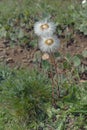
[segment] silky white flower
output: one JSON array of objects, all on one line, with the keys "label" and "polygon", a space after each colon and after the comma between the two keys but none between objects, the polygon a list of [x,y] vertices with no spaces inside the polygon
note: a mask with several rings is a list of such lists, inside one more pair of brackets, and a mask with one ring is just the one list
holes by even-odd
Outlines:
[{"label": "silky white flower", "polygon": [[82,3],[83,4],[85,4],[87,1],[85,0],[83,0]]},{"label": "silky white flower", "polygon": [[39,36],[45,36],[49,34],[50,35],[51,35],[55,32],[56,28],[56,25],[52,22],[48,22],[46,18],[44,21],[40,21],[35,23],[34,28],[35,35],[36,34]]},{"label": "silky white flower", "polygon": [[82,6],[84,9],[87,5],[87,0],[83,0],[82,2]]},{"label": "silky white flower", "polygon": [[49,36],[41,37],[39,40],[39,48],[42,52],[46,52],[49,53],[57,51],[59,47],[60,43],[60,40],[56,37],[58,36],[52,35],[54,36]]}]

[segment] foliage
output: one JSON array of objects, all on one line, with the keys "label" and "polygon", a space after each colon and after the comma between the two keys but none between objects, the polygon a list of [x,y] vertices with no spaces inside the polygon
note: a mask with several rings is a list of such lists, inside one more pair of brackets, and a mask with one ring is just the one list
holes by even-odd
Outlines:
[{"label": "foliage", "polygon": [[[63,56],[60,54],[54,54],[57,60],[58,66],[57,65],[59,72],[57,77],[54,66],[53,69],[53,77],[55,82],[57,81],[57,85],[60,89],[60,98],[58,98],[56,94],[55,95],[56,109],[51,104],[51,98],[52,86],[50,80],[51,75],[50,72],[50,64],[46,61],[42,61],[42,68],[37,67],[37,70],[33,68],[33,70],[23,69],[15,70],[17,69],[10,69],[4,65],[4,67],[0,66],[0,130],[51,130],[49,129],[56,130],[62,130],[66,129],[75,130],[87,129],[87,81],[83,80],[82,82],[80,75],[87,72],[87,67],[82,63],[82,59],[87,59],[87,51],[85,50],[81,54],[73,56],[69,54]],[[0,38],[4,39],[4,41],[10,42],[11,45],[19,45],[28,47],[32,46],[35,47],[35,43],[37,43],[37,39],[33,31],[33,26],[36,21],[47,17],[47,18],[55,21],[57,26],[56,34],[61,37],[62,35],[68,40],[72,38],[74,33],[79,31],[86,35],[87,35],[87,10],[86,6],[82,7],[76,0],[64,0],[59,1],[55,0],[54,1],[46,0],[43,1],[39,0],[14,0],[16,1],[10,0],[4,0],[0,2]],[[39,62],[41,57],[37,58],[39,54],[35,54],[35,66]],[[55,85],[55,93],[58,91]]]},{"label": "foliage", "polygon": [[[61,54],[55,55],[57,57],[61,57],[62,62],[58,62],[58,66],[60,70],[64,69],[66,73],[59,73],[57,78],[57,76],[54,69],[54,80],[58,80],[58,85],[60,89],[60,97],[59,99],[55,93],[56,108],[56,109],[52,106],[51,105],[51,85],[49,73],[50,71],[50,67],[48,62],[43,60],[42,64],[42,68],[39,72],[35,70],[20,69],[18,70],[14,69],[14,70],[9,69],[6,67],[1,67],[0,73],[3,78],[2,80],[1,78],[0,89],[0,99],[1,105],[0,109],[1,113],[0,118],[1,127],[2,129],[11,128],[12,130],[19,129],[27,130],[28,129],[32,129],[36,130],[42,129],[47,130],[51,129],[55,130],[59,129],[60,130],[69,128],[77,130],[81,128],[83,129],[87,128],[86,123],[87,125],[86,115],[87,117],[87,102],[86,104],[87,96],[87,91],[86,93],[87,86],[87,82],[80,82],[80,77],[79,73],[82,73],[81,68],[81,59],[85,56],[86,52],[83,52],[81,56],[80,55],[72,56],[69,54],[66,55],[66,57],[62,57]],[[56,93],[57,88],[55,86],[55,91]],[[71,122],[72,122],[72,126],[69,126]],[[86,70],[86,68],[84,68],[84,73]],[[7,121],[6,125],[4,123]],[[81,122],[80,124],[78,123]]]},{"label": "foliage", "polygon": [[[5,5],[4,8],[8,9],[6,10],[7,14],[6,14],[2,8],[0,9],[1,13],[0,20],[0,38],[4,38],[7,41],[13,46],[14,45],[20,45],[29,47],[34,45],[32,44],[37,42],[37,41],[34,35],[33,29],[34,23],[38,20],[46,18],[50,19],[55,21],[57,26],[56,32],[59,36],[63,35],[66,37],[71,38],[74,31],[78,31],[83,32],[86,36],[86,11],[87,7],[83,8],[77,1],[70,1],[66,2],[60,1],[59,2],[55,0],[54,2],[48,0],[42,1],[37,0],[39,1],[38,2],[35,0],[33,2],[29,0],[21,1],[23,0],[18,0],[20,1],[15,1],[14,6],[13,3],[11,1],[7,2],[9,1],[4,1]],[[67,31],[67,28],[71,28],[72,31]],[[10,2],[11,6],[10,10],[9,8],[9,2]],[[1,2],[1,7],[3,7],[3,2]],[[21,9],[20,7],[19,5],[21,5]],[[20,2],[22,1],[22,3]],[[72,28],[73,26],[73,30]]]},{"label": "foliage", "polygon": [[37,122],[38,120],[42,121],[43,120],[47,117],[47,113],[46,110],[49,105],[49,102],[51,98],[51,92],[49,84],[45,76],[44,75],[42,79],[42,74],[39,74],[39,72],[23,70],[19,70],[21,71],[12,72],[12,74],[6,80],[1,83],[0,88],[1,91],[0,98],[2,105],[6,104],[5,106],[8,111],[9,111],[12,116],[18,118],[21,123],[26,124],[31,124],[33,120],[34,121]]}]

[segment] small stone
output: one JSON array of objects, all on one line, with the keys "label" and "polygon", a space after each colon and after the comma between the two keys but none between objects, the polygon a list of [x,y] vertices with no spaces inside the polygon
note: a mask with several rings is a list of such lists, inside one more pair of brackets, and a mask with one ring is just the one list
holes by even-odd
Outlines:
[{"label": "small stone", "polygon": [[33,61],[33,59],[30,59],[29,58],[28,63],[32,63]]},{"label": "small stone", "polygon": [[18,50],[17,49],[13,49],[11,50],[13,55],[14,55],[18,54]]},{"label": "small stone", "polygon": [[0,48],[0,52],[3,51],[3,48]]},{"label": "small stone", "polygon": [[24,52],[23,51],[23,49],[19,48],[18,51],[20,53]]},{"label": "small stone", "polygon": [[0,56],[0,59],[4,59],[6,57],[4,56]]},{"label": "small stone", "polygon": [[25,57],[24,55],[22,59],[26,59],[27,58],[26,54]]},{"label": "small stone", "polygon": [[13,63],[15,61],[11,58],[8,58],[6,61],[6,63]]},{"label": "small stone", "polygon": [[25,63],[27,63],[29,62],[25,59],[21,60]]},{"label": "small stone", "polygon": [[11,54],[7,51],[5,51],[5,55],[9,56],[7,55]]},{"label": "small stone", "polygon": [[6,50],[10,50],[10,47],[7,47]]},{"label": "small stone", "polygon": [[30,55],[27,55],[27,59],[30,59]]},{"label": "small stone", "polygon": [[4,44],[0,44],[0,48],[5,48]]},{"label": "small stone", "polygon": [[2,62],[5,58],[5,56],[0,56],[0,62]]}]

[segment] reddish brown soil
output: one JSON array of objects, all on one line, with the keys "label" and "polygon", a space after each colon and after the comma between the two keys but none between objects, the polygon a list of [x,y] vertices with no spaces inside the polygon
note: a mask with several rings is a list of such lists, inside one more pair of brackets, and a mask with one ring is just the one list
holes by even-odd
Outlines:
[{"label": "reddish brown soil", "polygon": [[[8,44],[7,48],[3,42],[3,40],[1,40],[0,43],[0,62],[4,62],[11,67],[24,67],[31,66],[31,68],[33,64],[32,63],[34,55],[35,50],[31,48],[30,49],[19,47],[21,46],[16,46],[13,48],[11,48]],[[61,46],[59,50],[60,51],[62,55],[66,55],[64,54],[69,53],[72,55],[82,53],[82,51],[87,50],[87,37],[81,36],[76,36],[74,40],[74,42],[68,41],[70,42],[65,41],[65,39],[61,39]]]},{"label": "reddish brown soil", "polygon": [[63,55],[67,54],[68,53],[72,54],[70,55],[80,54],[85,50],[87,50],[87,37],[85,37],[81,35],[76,35],[73,41],[66,42],[68,41],[64,42],[64,40],[62,40],[62,44],[60,50]]}]

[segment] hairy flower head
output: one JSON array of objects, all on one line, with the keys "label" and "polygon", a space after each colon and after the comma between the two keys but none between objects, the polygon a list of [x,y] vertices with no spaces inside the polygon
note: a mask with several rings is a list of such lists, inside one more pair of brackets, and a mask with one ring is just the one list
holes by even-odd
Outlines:
[{"label": "hairy flower head", "polygon": [[59,38],[58,40],[57,36],[53,35],[54,36],[49,36],[41,37],[39,40],[39,47],[42,52],[46,52],[49,53],[57,51],[59,47],[60,43]]},{"label": "hairy flower head", "polygon": [[35,34],[39,35],[37,36],[42,36],[51,35],[55,32],[56,26],[53,22],[48,22],[47,19],[43,21],[36,22],[34,26],[34,30]]},{"label": "hairy flower head", "polygon": [[85,4],[87,1],[85,0],[83,0],[82,3],[83,4]]},{"label": "hairy flower head", "polygon": [[87,0],[83,0],[82,2],[82,6],[84,9],[87,5]]}]

